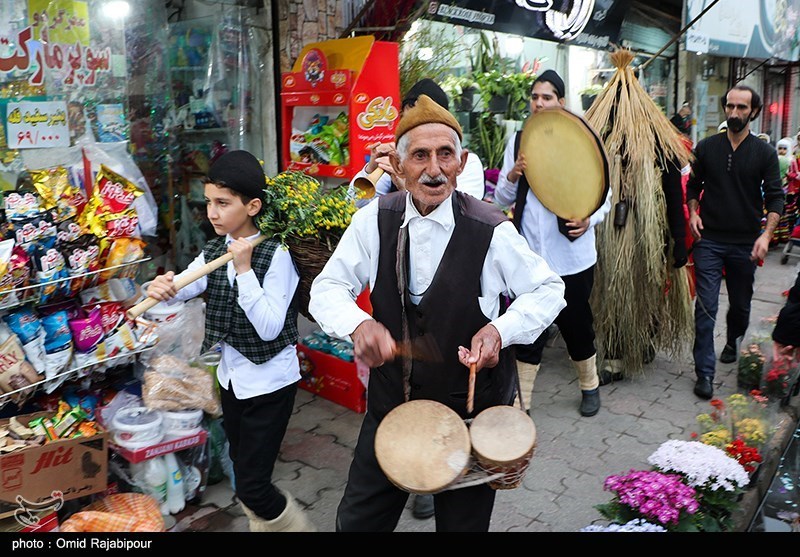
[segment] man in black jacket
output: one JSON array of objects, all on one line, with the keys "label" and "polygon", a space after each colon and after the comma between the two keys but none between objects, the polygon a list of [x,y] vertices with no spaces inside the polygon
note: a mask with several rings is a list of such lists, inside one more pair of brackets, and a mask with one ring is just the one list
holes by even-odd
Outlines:
[{"label": "man in black jacket", "polygon": [[[738,85],[730,89],[722,100],[728,126],[726,133],[715,134],[700,141],[695,148],[695,158],[687,188],[690,230],[695,239],[693,251],[696,285],[694,360],[697,379],[694,391],[699,398],[708,399],[713,398],[713,381],[715,370],[714,329],[723,270],[729,299],[727,318],[727,341],[720,358],[724,364],[736,361],[739,345],[748,326],[756,265],[766,256],[770,242],[784,208],[784,194],[782,188],[777,154],[774,148],[750,133],[749,122],[757,117],[763,107],[759,95],[748,86]],[[766,223],[762,231],[761,220],[766,211]]]}]

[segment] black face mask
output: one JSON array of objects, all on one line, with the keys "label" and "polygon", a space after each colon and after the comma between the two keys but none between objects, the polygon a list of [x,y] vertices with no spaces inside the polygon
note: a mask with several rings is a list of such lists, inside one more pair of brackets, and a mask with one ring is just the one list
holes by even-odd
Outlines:
[{"label": "black face mask", "polygon": [[729,129],[735,133],[741,132],[746,126],[747,122],[739,118],[731,117],[727,119],[728,130]]}]

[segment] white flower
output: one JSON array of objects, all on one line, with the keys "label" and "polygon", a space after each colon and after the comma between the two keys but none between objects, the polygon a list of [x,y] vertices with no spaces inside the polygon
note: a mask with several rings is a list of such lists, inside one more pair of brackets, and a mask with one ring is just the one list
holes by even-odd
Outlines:
[{"label": "white flower", "polygon": [[659,525],[648,522],[644,519],[638,518],[630,521],[623,525],[612,523],[606,526],[594,525],[586,526],[579,531],[583,532],[666,532],[666,529]]},{"label": "white flower", "polygon": [[731,491],[745,487],[749,482],[749,476],[742,465],[719,448],[695,441],[670,440],[663,443],[648,459],[648,463],[665,473],[675,472],[684,476],[688,484],[693,487],[715,491],[720,489]]}]

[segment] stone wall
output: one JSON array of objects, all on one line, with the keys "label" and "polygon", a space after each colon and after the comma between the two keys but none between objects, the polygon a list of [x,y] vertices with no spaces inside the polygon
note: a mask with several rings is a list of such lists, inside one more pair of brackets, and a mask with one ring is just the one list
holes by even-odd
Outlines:
[{"label": "stone wall", "polygon": [[345,0],[278,0],[279,12],[280,54],[281,72],[289,71],[299,55],[303,47],[308,44],[338,38],[349,23],[345,21],[344,12]]}]

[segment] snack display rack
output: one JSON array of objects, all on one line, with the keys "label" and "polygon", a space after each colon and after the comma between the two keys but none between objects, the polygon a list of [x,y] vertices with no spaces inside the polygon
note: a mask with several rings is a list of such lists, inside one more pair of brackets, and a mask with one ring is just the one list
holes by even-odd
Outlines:
[{"label": "snack display rack", "polygon": [[127,277],[133,278],[140,264],[150,261],[150,257],[145,257],[136,260],[109,267],[103,268],[98,270],[37,284],[30,285],[0,292],[0,310],[6,310],[27,304],[38,304],[48,289],[55,289],[68,288],[72,291],[76,291],[73,287],[81,281],[86,281],[81,285],[81,289],[93,287],[98,285],[102,274],[112,274],[114,278]]},{"label": "snack display rack", "polygon": [[[71,296],[53,298],[53,302],[74,298],[78,291],[71,287],[80,285],[80,290],[93,287],[103,282],[102,277],[111,278],[133,278],[140,264],[150,261],[150,257],[144,257],[136,260],[44,283],[30,285],[0,292],[0,311],[4,311],[28,304],[37,305],[49,289],[57,290],[64,288],[76,293]],[[155,344],[142,346],[135,350],[114,354],[106,358],[60,372],[52,376],[11,391],[0,393],[0,408],[15,395],[33,389],[37,389],[55,381],[62,382],[70,377],[79,377],[88,375],[96,366],[106,366],[114,361],[120,363],[126,359],[135,357],[154,348]]]}]

